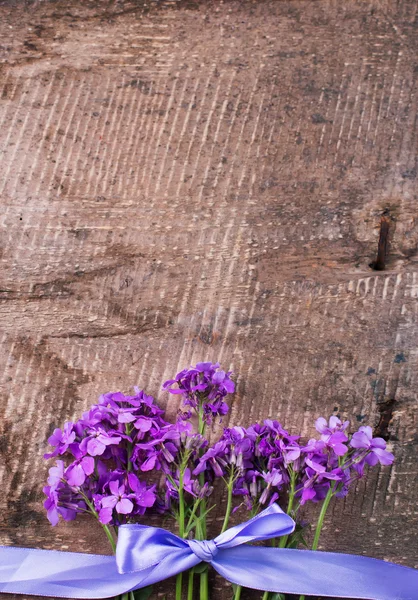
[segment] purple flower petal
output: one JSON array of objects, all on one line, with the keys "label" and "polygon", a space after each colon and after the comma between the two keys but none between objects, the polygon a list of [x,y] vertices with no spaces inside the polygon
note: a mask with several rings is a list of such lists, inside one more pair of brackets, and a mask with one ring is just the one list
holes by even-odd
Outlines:
[{"label": "purple flower petal", "polygon": [[129,514],[132,512],[133,508],[133,503],[127,498],[122,498],[116,505],[116,511],[121,514]]},{"label": "purple flower petal", "polygon": [[112,508],[102,508],[99,512],[99,521],[103,524],[109,524],[112,519]]},{"label": "purple flower petal", "polygon": [[85,474],[88,476],[92,474],[94,471],[95,461],[94,463],[94,458],[86,456],[81,461],[81,465]]},{"label": "purple flower petal", "polygon": [[82,485],[86,479],[86,475],[81,464],[76,464],[68,469],[67,476],[67,480],[69,485],[73,487],[78,487]]},{"label": "purple flower petal", "polygon": [[116,496],[118,496],[120,491],[119,488],[119,482],[114,480],[109,482],[109,488],[112,494]]},{"label": "purple flower petal", "polygon": [[369,426],[362,426],[359,428],[359,432],[361,432],[365,434],[369,441],[371,441],[373,436],[373,432],[371,427]]},{"label": "purple flower petal", "polygon": [[101,503],[101,504],[103,508],[106,508],[113,509],[116,505],[118,501],[118,498],[115,496],[109,496],[102,498]]},{"label": "purple flower petal", "polygon": [[135,421],[136,417],[129,412],[120,412],[118,415],[118,422],[121,423],[129,423]]},{"label": "purple flower petal", "polygon": [[354,433],[350,442],[350,445],[354,448],[369,448],[370,442],[370,441],[367,435],[363,432],[359,430],[358,432]]},{"label": "purple flower petal", "polygon": [[318,432],[322,434],[323,434],[327,433],[328,429],[328,425],[326,419],[323,417],[319,417],[315,422],[315,427]]},{"label": "purple flower petal", "polygon": [[378,448],[384,450],[386,449],[386,441],[382,438],[378,437],[371,439],[371,447],[374,448]]},{"label": "purple flower petal", "polygon": [[106,447],[102,442],[97,439],[99,438],[91,438],[87,443],[87,451],[91,456],[95,456],[102,455],[106,448]]},{"label": "purple flower petal", "polygon": [[378,456],[374,453],[376,452],[371,452],[366,456],[365,461],[369,466],[375,466],[378,462]]},{"label": "purple flower petal", "polygon": [[146,460],[144,462],[141,466],[141,471],[145,471],[144,472],[154,469],[156,462],[157,456],[156,454],[151,456]]},{"label": "purple flower petal", "polygon": [[395,458],[393,454],[385,450],[380,448],[377,448],[373,450],[373,454],[377,457],[381,465],[390,465],[394,462],[394,458]]},{"label": "purple flower petal", "polygon": [[56,507],[54,506],[47,510],[47,517],[52,526],[56,526],[58,524],[59,520],[59,515]]},{"label": "purple flower petal", "polygon": [[342,425],[342,424],[339,418],[334,415],[330,417],[329,422],[329,427],[331,430],[335,430],[338,427]]},{"label": "purple flower petal", "polygon": [[337,443],[332,445],[332,448],[337,456],[342,456],[347,453],[348,449],[344,444],[340,443]]},{"label": "purple flower petal", "polygon": [[141,430],[139,431],[145,432],[149,431],[152,427],[153,422],[150,418],[144,417],[140,417],[140,418],[136,420],[134,425],[136,429]]}]

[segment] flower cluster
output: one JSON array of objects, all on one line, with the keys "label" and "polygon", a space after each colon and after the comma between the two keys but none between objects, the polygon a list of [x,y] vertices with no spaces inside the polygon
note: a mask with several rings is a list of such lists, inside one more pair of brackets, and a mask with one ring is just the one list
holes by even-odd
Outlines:
[{"label": "flower cluster", "polygon": [[386,442],[381,438],[373,438],[371,427],[361,427],[350,439],[346,433],[350,422],[341,422],[337,416],[331,416],[328,423],[323,417],[316,420],[316,430],[320,434],[319,439],[311,439],[305,444],[300,443],[300,436],[292,436],[278,421],[265,420],[263,425],[256,424],[247,428],[239,427],[227,428],[220,439],[202,455],[193,473],[197,474],[205,472],[208,479],[219,477],[226,478],[230,477],[233,482],[232,491],[233,496],[241,496],[248,509],[253,510],[260,506],[274,502],[281,497],[288,499],[291,494],[303,505],[308,501],[318,502],[324,499],[331,490],[338,497],[346,496],[350,483],[364,475],[364,469],[366,465],[374,466],[378,462],[383,465],[390,465],[394,459],[393,455],[386,450]]},{"label": "flower cluster", "polygon": [[[55,525],[59,519],[72,520],[79,513],[91,513],[104,525],[119,525],[139,518],[149,509],[170,513],[177,521],[181,532],[200,535],[208,500],[215,485],[225,483],[228,496],[226,522],[232,512],[244,506],[254,514],[277,499],[297,521],[299,508],[307,502],[320,502],[331,496],[345,497],[352,482],[364,476],[366,466],[390,465],[394,459],[382,438],[373,438],[371,427],[360,427],[356,433],[349,434],[350,423],[332,415],[328,421],[319,417],[315,424],[318,436],[303,442],[300,436],[290,434],[278,421],[269,420],[246,427],[226,427],[218,440],[211,445],[206,436],[207,425],[228,412],[226,397],[236,389],[230,373],[221,370],[218,363],[204,362],[184,370],[163,385],[163,390],[182,396],[184,410],[175,423],[168,423],[153,398],[136,388],[134,396],[126,396],[120,392],[103,394],[97,403],[75,423],[66,423],[62,429],[56,429],[48,440],[53,449],[45,458],[59,458],[49,473],[45,505],[50,522]],[[193,431],[192,412],[199,417],[198,431]]]},{"label": "flower cluster", "polygon": [[156,485],[149,485],[135,474],[139,470],[147,470],[146,461],[152,457],[143,455],[137,450],[138,446],[150,444],[157,438],[161,438],[161,432],[172,426],[162,418],[163,411],[154,403],[153,398],[136,388],[134,396],[126,396],[121,393],[108,393],[101,396],[98,402],[76,423],[67,422],[62,430],[57,428],[48,441],[55,449],[44,458],[63,456],[66,460],[66,467],[63,460],[57,460],[56,466],[51,468],[48,484],[44,489],[46,496],[45,506],[50,522],[55,526],[60,515],[66,520],[73,520],[79,512],[91,512],[96,515],[102,524],[119,524],[125,522],[128,516],[143,515],[146,509],[154,505],[156,498]]},{"label": "flower cluster", "polygon": [[[231,378],[231,372],[226,372],[220,369],[219,363],[203,362],[197,363],[195,367],[191,367],[180,372],[172,379],[165,382],[162,388],[173,394],[181,394],[183,397],[184,405],[193,409],[206,423],[210,423],[214,417],[223,416],[228,412],[228,405],[224,400],[226,395],[233,393],[235,389],[235,385]],[[187,419],[190,415],[190,413],[188,410],[183,417]]]},{"label": "flower cluster", "polygon": [[[225,514],[222,531],[227,527],[232,513],[244,506],[253,516],[276,500],[296,522],[295,532],[270,543],[292,548],[304,542],[301,509],[307,502],[323,502],[311,549],[316,549],[326,510],[331,499],[346,496],[352,482],[364,476],[368,467],[391,464],[394,459],[382,438],[374,438],[371,427],[363,426],[351,435],[349,421],[342,422],[335,414],[327,420],[321,417],[315,421],[316,437],[306,440],[287,431],[278,421],[269,419],[249,426],[224,427],[221,436],[211,444],[207,435],[208,426],[228,413],[227,396],[236,390],[231,374],[221,369],[219,363],[203,362],[182,371],[163,385],[163,390],[180,395],[183,402],[177,421],[173,424],[165,420],[163,411],[156,405],[153,398],[136,387],[134,396],[127,396],[119,392],[103,394],[97,403],[75,423],[69,422],[50,436],[49,443],[54,449],[44,457],[57,459],[55,466],[51,467],[45,489],[47,516],[52,525],[56,525],[60,518],[71,521],[80,513],[90,513],[101,523],[114,550],[115,540],[109,527],[137,521],[149,510],[172,516],[175,520],[179,535],[184,538],[207,539],[206,516],[214,507],[212,492],[216,486],[226,486]],[[199,572],[201,599],[208,599],[207,578],[204,570]],[[182,575],[178,574],[176,582],[176,600],[182,599]],[[188,598],[193,596],[193,571],[188,578]],[[240,586],[236,586],[234,600],[240,598]],[[267,591],[262,599],[270,599]]]}]

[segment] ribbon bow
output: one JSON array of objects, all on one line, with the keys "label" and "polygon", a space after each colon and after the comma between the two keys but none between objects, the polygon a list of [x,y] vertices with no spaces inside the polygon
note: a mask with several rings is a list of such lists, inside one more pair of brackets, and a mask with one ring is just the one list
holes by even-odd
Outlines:
[{"label": "ribbon bow", "polygon": [[418,600],[418,571],[372,558],[344,554],[254,546],[247,544],[289,534],[294,530],[295,522],[274,503],[250,520],[227,530],[213,540],[184,540],[166,530],[142,525],[123,525],[119,529],[116,557],[52,551],[9,547],[0,547],[0,592],[72,598],[106,598],[151,585],[195,566],[204,561],[212,565],[219,574],[229,581],[244,587],[291,594],[369,600]]}]

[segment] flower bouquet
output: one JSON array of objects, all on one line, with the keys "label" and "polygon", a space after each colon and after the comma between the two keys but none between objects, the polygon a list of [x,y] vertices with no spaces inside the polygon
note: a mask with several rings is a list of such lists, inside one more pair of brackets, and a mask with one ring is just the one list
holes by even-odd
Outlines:
[{"label": "flower bouquet", "polygon": [[[180,395],[183,401],[175,423],[168,422],[153,398],[137,388],[132,396],[112,392],[102,395],[97,403],[76,422],[55,430],[49,441],[54,450],[44,457],[57,459],[49,474],[45,505],[50,523],[57,526],[60,517],[68,522],[83,514],[91,515],[104,530],[115,557],[54,552],[55,572],[40,567],[44,551],[27,550],[23,557],[30,574],[23,583],[15,571],[21,572],[22,559],[8,549],[5,555],[9,560],[0,590],[79,598],[99,598],[119,595],[126,600],[143,600],[152,594],[152,585],[174,575],[172,599],[211,599],[208,576],[210,564],[233,585],[231,594],[234,600],[240,600],[243,588],[253,588],[262,600],[304,599],[305,595],[391,600],[396,597],[405,600],[418,598],[418,571],[359,556],[316,552],[328,507],[333,498],[345,497],[353,483],[365,475],[369,467],[390,465],[394,459],[382,438],[373,438],[372,429],[366,425],[350,435],[348,421],[343,422],[336,416],[316,419],[317,438],[304,441],[297,435],[291,435],[278,421],[266,419],[263,423],[225,428],[215,441],[213,427],[228,411],[227,397],[234,392],[235,385],[230,372],[223,371],[217,363],[203,362],[181,372],[162,386],[167,393]],[[318,503],[317,523],[310,525],[301,517],[305,503]],[[160,515],[170,530],[149,526],[150,514]],[[220,513],[220,506],[224,507],[222,522],[211,523],[212,512]],[[313,527],[310,551],[296,549],[308,546],[306,531]],[[208,523],[216,537],[208,541]]]}]

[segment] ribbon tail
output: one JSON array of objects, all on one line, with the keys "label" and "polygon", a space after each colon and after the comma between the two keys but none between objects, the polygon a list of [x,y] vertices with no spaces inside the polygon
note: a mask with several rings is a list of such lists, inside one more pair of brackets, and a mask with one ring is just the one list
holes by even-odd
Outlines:
[{"label": "ribbon tail", "polygon": [[122,574],[118,572],[115,557],[66,552],[10,547],[0,547],[0,593],[18,594],[81,599],[98,599],[114,597],[130,591],[151,585],[192,567],[199,563],[199,559],[187,549],[168,556],[159,564],[140,571]]},{"label": "ribbon tail", "polygon": [[229,549],[220,550],[211,563],[218,573],[226,579],[243,587],[267,591],[299,595],[368,600],[418,600],[418,570],[408,568],[379,560],[361,556],[315,551],[241,546]]},{"label": "ribbon tail", "polygon": [[138,586],[139,580],[145,573],[131,573],[122,575],[118,573],[114,556],[106,556],[76,553],[9,547],[0,547],[0,592],[5,593],[83,599],[96,599],[112,597],[134,589]]}]

